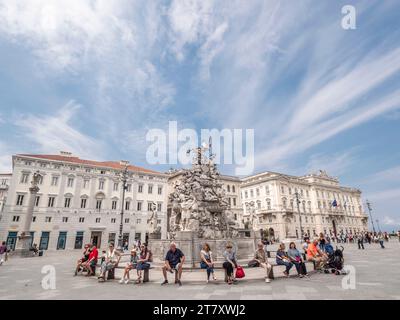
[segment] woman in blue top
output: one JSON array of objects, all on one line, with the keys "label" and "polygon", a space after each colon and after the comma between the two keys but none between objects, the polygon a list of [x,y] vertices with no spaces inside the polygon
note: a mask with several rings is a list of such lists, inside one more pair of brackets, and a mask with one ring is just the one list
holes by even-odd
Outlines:
[{"label": "woman in blue top", "polygon": [[207,273],[207,282],[208,284],[209,280],[211,273],[215,282],[216,278],[214,272],[214,262],[212,257],[212,253],[210,249],[209,243],[205,243],[200,253],[201,259],[200,266],[202,269],[206,269]]},{"label": "woman in blue top", "polygon": [[282,242],[279,246],[279,249],[276,254],[276,263],[279,265],[284,265],[286,268],[285,272],[284,270],[284,274],[287,278],[289,276],[289,272],[293,265],[293,263],[291,262],[289,257],[285,251],[285,246]]},{"label": "woman in blue top", "polygon": [[234,270],[235,269],[237,265],[235,252],[232,249],[232,244],[228,243],[226,246],[226,249],[223,255],[225,259],[225,262],[223,263],[223,267],[226,271],[227,275],[227,281],[230,286],[235,280],[233,276]]},{"label": "woman in blue top", "polygon": [[307,272],[306,267],[299,251],[296,247],[295,243],[291,242],[289,246],[288,255],[290,259],[290,260],[295,266],[299,276],[301,278],[308,275]]}]

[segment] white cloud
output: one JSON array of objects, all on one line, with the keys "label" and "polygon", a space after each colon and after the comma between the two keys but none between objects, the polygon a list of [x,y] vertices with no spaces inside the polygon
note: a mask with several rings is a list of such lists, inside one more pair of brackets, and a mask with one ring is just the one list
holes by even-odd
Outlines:
[{"label": "white cloud", "polygon": [[311,155],[308,163],[306,167],[307,172],[315,172],[321,169],[327,171],[327,172],[336,175],[334,176],[339,176],[346,172],[353,165],[356,160],[354,149],[349,151],[330,154],[326,154],[320,153]]},{"label": "white cloud", "polygon": [[31,141],[35,144],[35,149],[42,153],[58,154],[60,150],[72,152],[76,155],[93,159],[101,159],[104,152],[104,146],[101,142],[82,133],[72,125],[73,118],[81,107],[73,101],[70,102],[63,106],[57,114],[53,116],[47,115],[25,115],[15,122],[15,125],[18,126],[23,133],[26,140]]}]

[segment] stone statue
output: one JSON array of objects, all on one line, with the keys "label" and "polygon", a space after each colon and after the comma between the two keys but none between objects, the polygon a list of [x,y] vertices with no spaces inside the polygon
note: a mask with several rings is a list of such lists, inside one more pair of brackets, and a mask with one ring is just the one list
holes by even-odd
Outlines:
[{"label": "stone statue", "polygon": [[169,199],[172,206],[171,215],[169,222],[170,230],[170,238],[174,238],[177,231],[191,231],[196,232],[199,238],[210,239],[219,239],[237,234],[238,227],[231,214],[228,210],[229,205],[220,181],[216,165],[212,162],[213,156],[211,152],[209,158],[204,155],[205,151],[211,149],[204,146],[187,151],[188,153],[193,152],[194,156],[191,169],[185,170],[182,175],[182,179],[174,183],[174,191],[170,194]]},{"label": "stone statue", "polygon": [[147,221],[149,233],[159,233],[161,232],[161,228],[158,225],[158,224],[157,205],[153,202],[151,205],[151,212],[152,212],[151,216]]}]

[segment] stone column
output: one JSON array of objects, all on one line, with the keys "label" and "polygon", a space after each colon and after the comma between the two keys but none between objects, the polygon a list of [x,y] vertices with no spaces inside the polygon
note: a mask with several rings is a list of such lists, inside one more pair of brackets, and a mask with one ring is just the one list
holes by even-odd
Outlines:
[{"label": "stone column", "polygon": [[22,257],[27,257],[31,256],[30,246],[32,239],[30,232],[34,208],[35,204],[36,196],[39,191],[38,183],[41,176],[38,170],[37,172],[34,173],[32,182],[31,183],[31,187],[29,188],[30,196],[24,224],[24,228],[21,233],[18,239],[17,247],[15,253]]}]

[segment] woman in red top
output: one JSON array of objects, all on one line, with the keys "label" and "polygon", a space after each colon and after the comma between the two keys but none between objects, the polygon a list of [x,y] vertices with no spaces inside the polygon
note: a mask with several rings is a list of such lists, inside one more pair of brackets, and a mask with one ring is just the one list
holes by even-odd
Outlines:
[{"label": "woman in red top", "polygon": [[96,246],[93,246],[90,251],[89,257],[87,263],[86,261],[84,266],[88,271],[88,272],[87,276],[91,276],[95,275],[95,273],[94,271],[97,264],[98,254],[98,250]]}]

